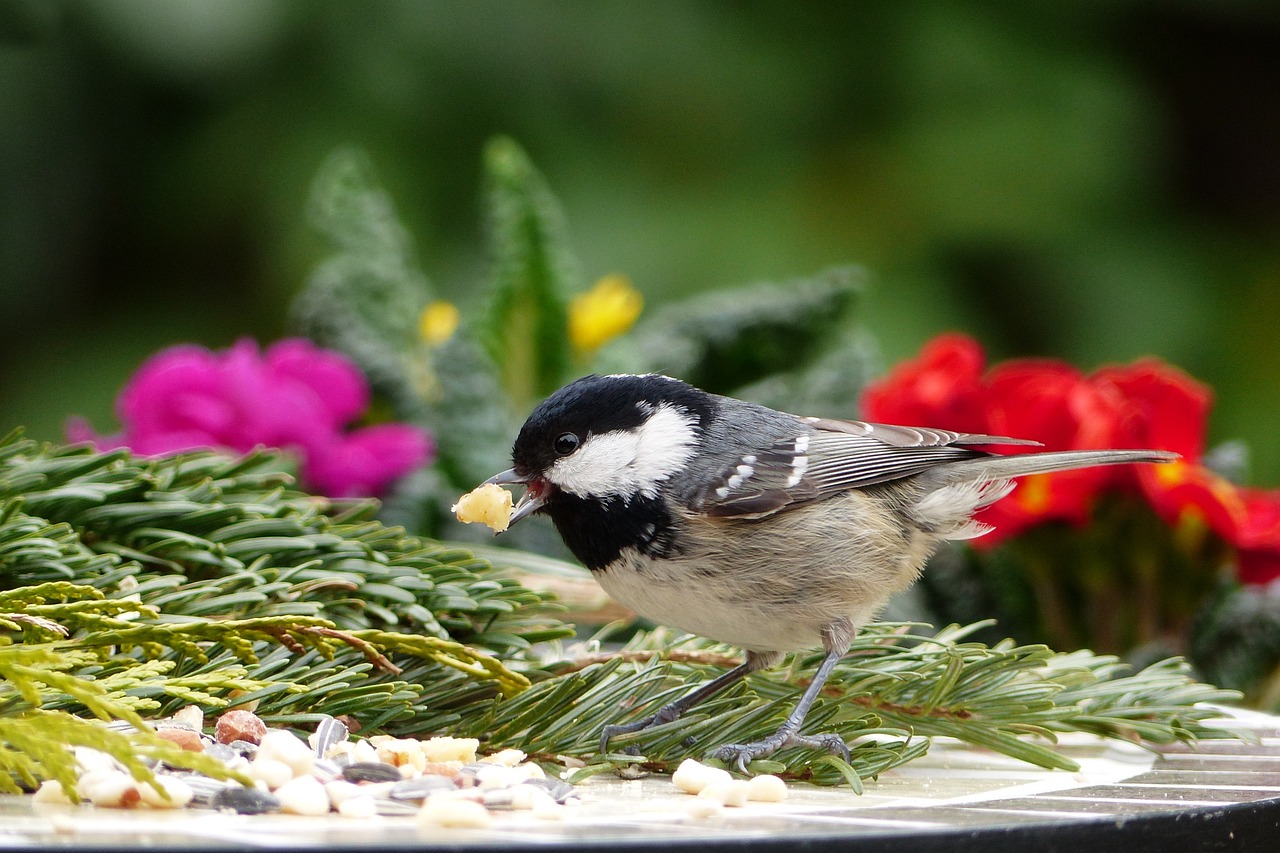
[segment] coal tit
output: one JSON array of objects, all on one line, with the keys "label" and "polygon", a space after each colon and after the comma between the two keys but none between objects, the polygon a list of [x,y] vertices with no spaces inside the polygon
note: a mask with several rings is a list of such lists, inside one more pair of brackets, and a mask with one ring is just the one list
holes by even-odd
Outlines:
[{"label": "coal tit", "polygon": [[994,455],[981,447],[1037,442],[935,429],[802,417],[703,391],[670,377],[653,375],[591,375],[563,387],[535,408],[513,442],[513,467],[487,482],[524,485],[527,490],[513,510],[511,524],[534,513],[548,514],[566,544],[613,598],[658,623],[741,647],[746,661],[639,722],[604,727],[601,751],[612,737],[674,720],[691,707],[755,670],[778,664],[787,652],[821,647],[827,653],[796,707],[776,733],[758,742],[720,746],[713,755],[740,768],[785,746],[806,745],[849,757],[848,745],[836,734],[801,735],[799,730],[814,699],[862,625],[874,617],[892,595],[910,586],[939,542],[979,536],[988,529],[972,515],[1012,491],[1014,477],[1096,465],[1173,460],[1177,454],[1144,450],[1073,451]]}]

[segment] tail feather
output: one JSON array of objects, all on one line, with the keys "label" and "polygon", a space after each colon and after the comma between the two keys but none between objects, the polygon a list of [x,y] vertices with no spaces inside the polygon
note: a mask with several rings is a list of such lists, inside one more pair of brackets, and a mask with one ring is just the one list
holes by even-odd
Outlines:
[{"label": "tail feather", "polygon": [[1167,463],[1181,458],[1178,453],[1156,450],[1081,450],[1077,451],[1056,451],[996,456],[988,456],[941,465],[922,474],[921,479],[928,489],[937,489],[961,483],[988,480],[998,480],[1095,466],[1134,463]]},{"label": "tail feather", "polygon": [[972,515],[1010,492],[1017,477],[1102,465],[1170,462],[1180,458],[1176,453],[1152,450],[1087,450],[1080,451],[1043,452],[1003,456],[988,456],[942,464],[917,476],[925,494],[909,509],[910,517],[923,530],[932,532],[946,539],[966,539],[976,537],[990,530],[989,526],[973,520]]}]

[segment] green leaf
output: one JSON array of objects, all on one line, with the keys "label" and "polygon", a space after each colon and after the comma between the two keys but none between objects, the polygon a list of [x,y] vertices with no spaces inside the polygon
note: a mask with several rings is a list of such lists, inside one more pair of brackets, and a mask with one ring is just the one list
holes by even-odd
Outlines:
[{"label": "green leaf", "polygon": [[1223,584],[1203,607],[1192,628],[1190,643],[1191,656],[1206,678],[1218,683],[1245,691],[1253,702],[1274,711],[1280,711],[1280,592],[1273,587],[1243,587],[1233,584]]},{"label": "green leaf", "polygon": [[428,352],[418,333],[418,316],[431,297],[430,286],[415,264],[410,237],[398,220],[392,199],[378,184],[368,155],[357,149],[340,149],[329,156],[313,181],[309,206],[312,221],[330,242],[335,252],[317,268],[291,306],[291,326],[322,345],[344,351],[364,371],[375,391],[388,397],[400,418],[412,421],[435,385]]},{"label": "green leaf", "polygon": [[[739,389],[778,374],[792,374],[838,348],[847,350],[823,369],[830,371],[849,359],[861,366],[850,371],[859,388],[872,367],[861,362],[871,355],[867,340],[851,328],[853,312],[863,288],[863,273],[857,268],[839,266],[809,278],[779,283],[765,283],[709,293],[666,304],[649,313],[630,336],[606,348],[601,358],[606,368],[664,372],[716,393],[737,393]],[[777,398],[781,392],[765,388],[761,396]],[[828,376],[823,382],[840,384],[840,376]],[[823,400],[813,400],[812,405],[825,405]]]},{"label": "green leaf", "polygon": [[491,359],[498,365],[504,386],[519,411],[527,411],[535,400],[550,393],[569,379],[572,354],[567,335],[567,303],[569,295],[584,288],[577,261],[570,248],[567,225],[561,207],[523,150],[512,139],[496,138],[487,145],[485,153],[490,240],[493,262],[487,306],[479,333]]}]

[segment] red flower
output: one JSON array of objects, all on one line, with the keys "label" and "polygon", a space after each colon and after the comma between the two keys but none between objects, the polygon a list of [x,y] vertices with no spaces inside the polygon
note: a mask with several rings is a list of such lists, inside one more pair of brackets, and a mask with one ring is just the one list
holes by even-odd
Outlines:
[{"label": "red flower", "polygon": [[1247,584],[1268,585],[1280,579],[1280,491],[1275,490],[1241,489],[1240,493],[1244,506],[1244,513],[1235,542],[1238,554],[1237,573],[1240,580]]},{"label": "red flower", "polygon": [[996,448],[1001,452],[1122,448],[1170,449],[1185,458],[1171,464],[1100,467],[1024,477],[1011,495],[984,511],[979,518],[995,529],[974,544],[987,549],[1042,521],[1088,522],[1099,495],[1108,490],[1123,490],[1145,499],[1170,526],[1200,525],[1238,550],[1238,578],[1253,585],[1280,579],[1280,491],[1242,490],[1198,463],[1204,450],[1212,390],[1183,372],[1152,357],[1128,365],[1104,367],[1088,377],[1064,362],[1032,359],[1009,361],[984,373],[984,357],[977,343],[964,335],[945,334],[928,343],[917,358],[901,364],[863,394],[864,416],[874,420],[1034,439],[1044,448]]},{"label": "red flower", "polygon": [[1123,406],[1117,396],[1090,382],[1075,368],[1063,362],[1044,359],[1024,359],[1007,362],[993,369],[988,378],[985,398],[987,430],[995,434],[1038,440],[1048,450],[1095,449],[1114,447]]},{"label": "red flower", "polygon": [[1153,508],[1166,522],[1175,527],[1190,523],[1202,524],[1228,543],[1236,543],[1245,517],[1245,506],[1238,488],[1199,464],[1181,460],[1165,464],[1140,466],[1137,475],[1144,494]]},{"label": "red flower", "polygon": [[[1008,362],[993,369],[986,383],[987,430],[993,434],[1033,439],[1042,443],[1043,448],[1016,448],[1016,452],[1113,448],[1122,407],[1117,396],[1089,382],[1079,371],[1065,363],[1050,360],[1026,359]],[[980,520],[995,527],[993,533],[974,543],[988,548],[1034,524],[1054,520],[1080,524],[1087,522],[1099,493],[1111,482],[1112,470],[1097,467],[1022,478],[1012,494],[983,513]]]},{"label": "red flower", "polygon": [[1113,389],[1124,399],[1125,409],[1117,439],[1117,447],[1150,448],[1175,451],[1189,461],[1198,461],[1203,453],[1212,393],[1210,389],[1178,369],[1152,358],[1146,358],[1127,366],[1114,366],[1099,369],[1092,378],[1096,384]]},{"label": "red flower", "polygon": [[367,409],[371,395],[362,373],[340,353],[322,349],[301,338],[275,343],[262,354],[252,340],[242,340],[221,354],[193,345],[175,346],[148,359],[128,382],[117,400],[117,414],[124,428],[117,436],[97,436],[86,422],[74,420],[68,424],[68,437],[75,441],[91,441],[103,448],[125,446],[142,455],[158,455],[200,448],[213,448],[244,452],[260,446],[288,449],[301,457],[303,480],[308,486],[332,497],[379,495],[395,479],[429,460],[434,451],[430,436],[415,426],[391,424],[347,430],[347,426]]},{"label": "red flower", "polygon": [[936,427],[969,432],[985,432],[982,398],[982,374],[986,360],[978,343],[964,334],[952,333],[939,336],[926,344],[917,358],[899,364],[882,380],[867,387],[861,399],[861,410],[867,419],[885,423]]}]

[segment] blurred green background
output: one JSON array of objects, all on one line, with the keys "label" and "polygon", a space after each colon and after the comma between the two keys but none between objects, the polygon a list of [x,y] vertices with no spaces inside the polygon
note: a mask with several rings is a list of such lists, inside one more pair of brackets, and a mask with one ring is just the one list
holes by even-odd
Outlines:
[{"label": "blurred green background", "polygon": [[526,148],[564,204],[588,276],[626,272],[654,305],[668,295],[812,273],[833,263],[863,263],[874,277],[865,315],[888,363],[913,353],[924,340],[948,328],[973,332],[994,356],[1063,356],[1084,367],[1156,353],[1214,385],[1213,439],[1243,438],[1253,448],[1255,482],[1280,484],[1280,447],[1270,439],[1280,404],[1280,3],[1237,0],[944,0],[888,3],[644,2],[316,2],[312,0],[0,0],[0,432],[24,423],[36,438],[57,439],[70,413],[112,430],[111,399],[138,362],[162,346],[185,340],[221,348],[244,334],[268,340],[284,335],[286,305],[324,252],[302,216],[309,180],[328,153],[343,143],[367,148],[415,238],[421,263],[440,292],[470,308],[487,271],[479,190],[482,144],[494,134],[509,134]]}]

